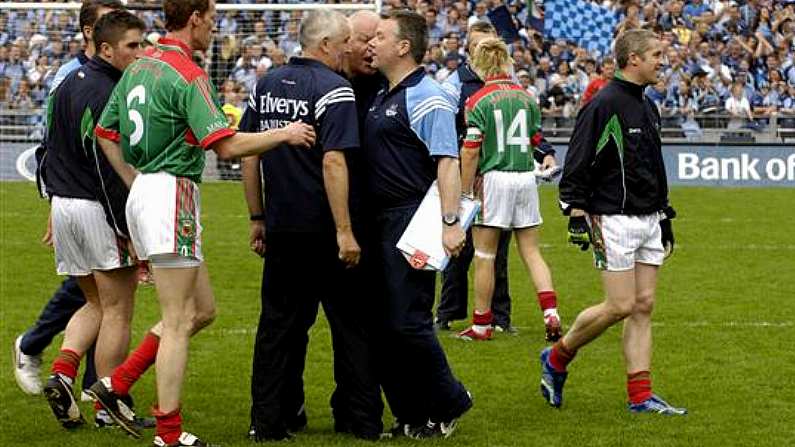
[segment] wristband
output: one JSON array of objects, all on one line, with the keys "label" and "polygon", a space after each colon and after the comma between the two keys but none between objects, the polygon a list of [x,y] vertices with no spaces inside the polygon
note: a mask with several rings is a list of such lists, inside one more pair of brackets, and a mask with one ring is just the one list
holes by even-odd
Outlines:
[{"label": "wristband", "polygon": [[250,215],[250,221],[264,221],[265,219],[265,214],[263,213],[258,213],[260,214],[256,214]]}]

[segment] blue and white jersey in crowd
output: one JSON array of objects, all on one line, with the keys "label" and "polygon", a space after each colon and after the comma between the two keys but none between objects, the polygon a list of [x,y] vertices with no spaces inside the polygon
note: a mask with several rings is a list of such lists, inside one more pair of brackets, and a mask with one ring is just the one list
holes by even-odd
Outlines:
[{"label": "blue and white jersey in crowd", "polygon": [[373,206],[381,209],[419,203],[436,177],[436,157],[458,157],[458,147],[455,124],[456,99],[438,83],[426,75],[423,68],[419,67],[391,90],[384,89],[378,93],[367,115],[365,122],[363,146],[367,157],[369,190],[374,196]]},{"label": "blue and white jersey in crowd", "polygon": [[[315,127],[316,145],[309,150],[281,147],[261,155],[261,165],[264,182],[265,221],[268,232],[333,232],[335,228],[324,185],[323,170],[323,157],[326,152],[336,150],[346,153],[358,150],[359,138],[355,97],[350,83],[321,62],[309,58],[293,57],[288,64],[269,72],[259,80],[251,94],[239,128],[243,132],[256,132],[284,127],[292,122],[300,120]],[[352,201],[356,191],[350,189],[349,197]]]}]

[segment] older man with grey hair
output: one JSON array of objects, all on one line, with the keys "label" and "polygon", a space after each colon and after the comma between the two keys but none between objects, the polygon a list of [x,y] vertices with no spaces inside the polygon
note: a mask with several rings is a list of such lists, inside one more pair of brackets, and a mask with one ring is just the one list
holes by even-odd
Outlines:
[{"label": "older man with grey hair", "polygon": [[297,120],[313,125],[317,136],[316,143],[310,150],[294,151],[288,150],[274,151],[273,156],[253,157],[243,161],[243,179],[251,220],[251,249],[265,259],[261,293],[262,309],[255,344],[252,384],[251,437],[257,441],[287,439],[307,424],[302,380],[309,330],[316,318],[318,305],[322,304],[331,330],[334,352],[334,375],[337,387],[331,400],[337,431],[351,433],[358,438],[375,439],[381,434],[383,405],[371,362],[370,348],[363,325],[368,317],[361,313],[368,298],[360,262],[361,250],[353,230],[360,225],[350,211],[349,200],[355,203],[357,189],[350,187],[346,158],[360,150],[355,97],[351,84],[337,73],[342,71],[352,31],[346,17],[335,11],[315,11],[307,15],[300,25],[299,38],[303,53],[301,57],[292,57],[287,65],[270,71],[255,86],[240,126],[241,131],[273,129]]}]

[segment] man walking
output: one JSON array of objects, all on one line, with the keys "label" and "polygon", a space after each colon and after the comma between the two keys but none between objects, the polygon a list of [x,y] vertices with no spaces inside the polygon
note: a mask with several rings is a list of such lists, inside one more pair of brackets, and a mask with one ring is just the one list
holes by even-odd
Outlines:
[{"label": "man walking", "polygon": [[671,224],[675,214],[668,201],[667,180],[661,151],[660,118],[656,107],[644,94],[645,86],[656,83],[661,65],[661,45],[655,34],[647,30],[630,30],[619,35],[615,42],[616,61],[621,72],[579,112],[567,155],[560,187],[560,200],[565,214],[569,216],[569,241],[586,250],[592,243],[595,267],[600,270],[606,297],[604,301],[581,312],[568,332],[553,347],[544,349],[541,354],[542,375],[541,394],[552,407],[561,407],[568,365],[580,348],[592,341],[614,324],[624,320],[623,343],[630,411],[677,415],[685,414],[687,410],[672,406],[652,392],[650,371],[652,344],[651,314],[654,305],[658,270],[665,257],[673,251],[674,240]]}]

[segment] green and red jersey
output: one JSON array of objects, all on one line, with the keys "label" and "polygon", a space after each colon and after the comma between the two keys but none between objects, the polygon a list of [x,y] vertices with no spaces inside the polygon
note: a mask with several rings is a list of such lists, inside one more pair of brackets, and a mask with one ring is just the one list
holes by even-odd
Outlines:
[{"label": "green and red jersey", "polygon": [[222,109],[206,73],[191,58],[192,52],[186,44],[176,39],[161,38],[155,47],[150,48],[144,56],[128,67],[115,89],[96,127],[96,135],[121,143],[125,160],[143,173],[167,172],[175,176],[188,178],[196,182],[200,181],[205,162],[204,150],[220,139],[234,134]]},{"label": "green and red jersey", "polygon": [[485,85],[468,99],[465,103],[467,131],[464,141],[464,148],[480,149],[478,172],[482,174],[492,170],[524,172],[534,170],[533,152],[541,140],[541,114],[534,98],[520,86],[513,82],[509,76],[501,76],[487,79]]}]

